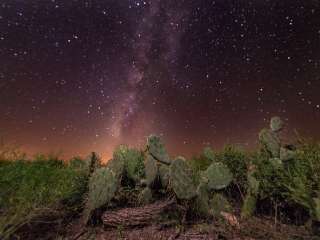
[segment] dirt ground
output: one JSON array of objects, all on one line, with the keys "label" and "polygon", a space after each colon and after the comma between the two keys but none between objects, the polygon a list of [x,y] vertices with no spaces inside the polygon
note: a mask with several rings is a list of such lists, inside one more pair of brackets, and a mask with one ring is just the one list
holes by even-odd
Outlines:
[{"label": "dirt ground", "polygon": [[164,239],[195,240],[214,240],[219,239],[248,240],[268,239],[281,240],[302,240],[317,239],[316,237],[312,237],[306,227],[281,224],[276,224],[270,219],[253,218],[248,221],[240,223],[240,228],[237,229],[226,224],[220,223],[196,223],[183,226],[176,225],[168,227],[169,226],[152,225],[141,228],[121,229],[123,228],[113,229],[105,229],[102,227],[87,229],[85,231],[82,235],[77,237],[77,239],[82,240],[96,239],[97,240],[114,240],[118,239],[139,240],[160,240]]}]

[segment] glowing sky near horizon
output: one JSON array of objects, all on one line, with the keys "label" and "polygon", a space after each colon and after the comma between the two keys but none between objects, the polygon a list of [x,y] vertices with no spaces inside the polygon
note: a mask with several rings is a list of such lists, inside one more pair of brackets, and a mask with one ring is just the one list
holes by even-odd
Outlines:
[{"label": "glowing sky near horizon", "polygon": [[270,117],[274,115],[280,115],[288,125],[286,134],[296,128],[301,134],[320,139],[320,2],[315,0],[306,1],[290,0],[278,1],[240,0],[176,0],[69,0],[1,0],[0,5],[0,134],[6,141],[16,143],[29,153],[62,151],[64,156],[85,155],[92,151],[98,152],[106,159],[110,157],[115,146],[125,144],[142,147],[148,135],[154,133],[162,136],[171,154],[180,154],[188,156],[201,151],[204,146],[219,148],[228,143],[249,147],[256,146],[258,130],[267,125]]}]

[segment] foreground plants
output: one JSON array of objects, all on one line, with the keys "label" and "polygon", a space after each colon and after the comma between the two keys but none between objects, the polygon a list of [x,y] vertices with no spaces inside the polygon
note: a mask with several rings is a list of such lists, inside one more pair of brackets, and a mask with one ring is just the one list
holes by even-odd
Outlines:
[{"label": "foreground plants", "polygon": [[216,152],[207,146],[200,155],[188,160],[182,157],[171,157],[167,152],[164,144],[158,136],[152,135],[148,138],[145,148],[141,151],[122,145],[115,150],[112,159],[103,165],[96,154],[92,153],[87,161],[76,158],[67,164],[55,159],[46,159],[30,162],[24,161],[4,162],[0,163],[0,235],[4,239],[14,235],[26,223],[30,223],[38,216],[42,216],[58,209],[70,211],[80,216],[80,229],[87,225],[95,225],[101,223],[108,227],[139,226],[148,225],[151,221],[162,222],[175,222],[181,226],[187,221],[195,221],[199,218],[206,221],[224,222],[240,229],[237,209],[241,208],[241,217],[249,221],[257,214],[266,213],[264,209],[271,209],[275,220],[284,216],[293,223],[293,216],[304,215],[299,224],[311,223],[313,233],[319,233],[320,211],[320,144],[299,140],[292,142],[284,142],[281,138],[281,131],[284,125],[279,117],[271,118],[270,126],[259,133],[261,149],[250,153],[232,146],[226,146],[222,151]]},{"label": "foreground plants", "polygon": [[[181,157],[171,158],[166,151],[165,147],[160,138],[156,136],[149,136],[145,150],[135,157],[132,157],[134,150],[123,146],[116,150],[113,158],[103,170],[113,178],[103,186],[113,185],[105,189],[102,185],[99,189],[92,188],[88,191],[96,191],[104,194],[104,199],[97,206],[107,208],[112,207],[128,181],[134,184],[129,187],[136,192],[134,201],[139,205],[148,204],[163,198],[174,197],[179,205],[185,209],[186,214],[208,218],[220,218],[234,212],[231,202],[242,202],[242,209],[241,214],[243,218],[247,218],[255,214],[257,208],[261,203],[269,205],[276,213],[278,205],[283,206],[298,206],[308,213],[313,226],[318,226],[320,203],[319,196],[320,148],[318,144],[306,144],[300,141],[295,143],[285,143],[281,141],[281,131],[285,125],[279,117],[273,117],[270,122],[270,128],[261,130],[259,137],[261,144],[261,150],[253,153],[246,153],[231,146],[226,147],[223,152],[216,153],[209,148],[205,148],[202,155],[189,161]],[[128,164],[129,162],[132,169],[137,169],[138,174],[132,174]],[[88,202],[95,201],[101,198],[89,197]],[[90,214],[86,214],[86,223],[90,218]],[[94,212],[95,208],[90,208],[88,212]],[[91,178],[89,182],[94,182],[96,178]],[[142,165],[140,159],[144,159]]]}]

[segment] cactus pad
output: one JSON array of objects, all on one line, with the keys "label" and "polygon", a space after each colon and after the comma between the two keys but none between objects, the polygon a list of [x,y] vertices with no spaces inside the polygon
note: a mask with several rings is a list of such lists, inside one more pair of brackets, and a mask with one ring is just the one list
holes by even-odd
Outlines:
[{"label": "cactus pad", "polygon": [[165,148],[165,147],[160,138],[160,137],[153,135],[151,135],[148,139],[147,146],[149,153],[157,160],[165,164],[170,164],[171,161],[170,160],[169,156],[166,151]]},{"label": "cactus pad", "polygon": [[196,196],[196,188],[192,180],[191,174],[191,170],[183,157],[178,157],[171,163],[170,168],[170,179],[172,186],[173,189],[176,195],[179,199],[184,199],[188,200],[191,199]]},{"label": "cactus pad", "polygon": [[219,190],[224,188],[228,186],[231,182],[233,178],[233,176],[229,168],[222,163],[212,163],[208,168],[203,174],[205,181],[207,181],[209,190]]},{"label": "cactus pad", "polygon": [[119,178],[118,180],[116,176],[109,168],[100,168],[95,171],[92,175],[89,180],[89,187],[88,198],[84,215],[86,223],[88,221],[92,212],[96,209],[101,207],[109,202],[114,196],[117,190],[120,183]]},{"label": "cactus pad", "polygon": [[155,159],[149,154],[148,154],[144,162],[145,166],[145,181],[147,186],[151,186],[154,182],[156,179],[158,175],[158,167]]},{"label": "cactus pad", "polygon": [[160,165],[158,169],[158,171],[162,187],[165,188],[168,186],[170,177],[169,172],[169,167],[167,165],[161,164]]},{"label": "cactus pad", "polygon": [[284,123],[283,122],[280,117],[279,117],[275,116],[277,117],[272,117],[270,123],[270,129],[274,132],[278,132],[282,130],[283,128]]},{"label": "cactus pad", "polygon": [[262,144],[271,155],[276,158],[280,157],[280,149],[281,143],[280,145],[280,140],[276,133],[272,131],[267,129],[263,129],[259,134],[259,139]]}]

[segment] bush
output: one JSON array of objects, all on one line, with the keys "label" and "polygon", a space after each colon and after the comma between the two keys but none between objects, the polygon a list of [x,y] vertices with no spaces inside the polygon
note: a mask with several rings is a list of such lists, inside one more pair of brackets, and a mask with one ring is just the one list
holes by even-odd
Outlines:
[{"label": "bush", "polygon": [[76,170],[66,165],[61,161],[57,159],[49,159],[41,155],[34,161],[28,161],[22,160],[18,161],[4,162],[0,165],[0,235],[2,239],[8,238],[22,226],[30,222],[35,218],[47,211],[53,211],[58,205],[63,203],[70,207],[75,208],[77,203],[82,203],[82,195],[86,189],[86,172],[81,170]]},{"label": "bush", "polygon": [[250,157],[248,153],[231,145],[226,145],[222,151],[215,154],[216,161],[218,161],[224,163],[229,168],[232,173],[234,177],[233,181],[243,188],[244,187],[246,186],[247,178],[247,166]]}]

